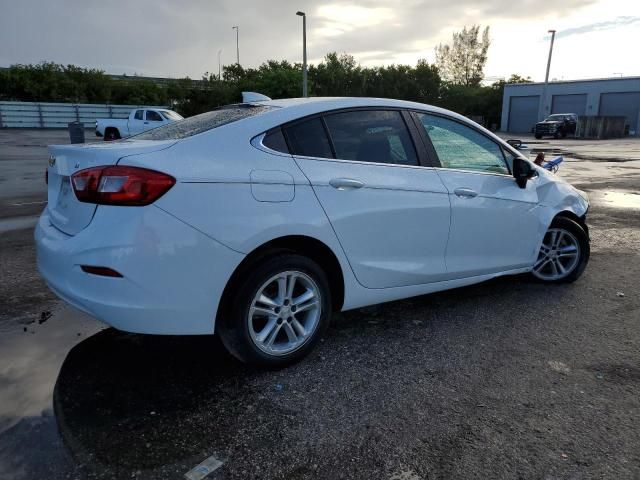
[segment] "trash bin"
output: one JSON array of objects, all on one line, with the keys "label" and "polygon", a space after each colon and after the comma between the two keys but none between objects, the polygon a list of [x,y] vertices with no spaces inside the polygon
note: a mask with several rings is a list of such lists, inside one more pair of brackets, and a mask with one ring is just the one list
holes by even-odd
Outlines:
[{"label": "trash bin", "polygon": [[75,122],[68,123],[68,128],[70,140],[71,144],[85,143],[85,129],[83,124],[79,122],[75,121]]}]

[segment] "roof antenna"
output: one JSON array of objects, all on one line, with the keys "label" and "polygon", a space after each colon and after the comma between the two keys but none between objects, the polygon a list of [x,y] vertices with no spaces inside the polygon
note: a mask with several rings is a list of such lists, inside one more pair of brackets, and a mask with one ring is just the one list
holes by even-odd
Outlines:
[{"label": "roof antenna", "polygon": [[259,102],[266,101],[270,101],[273,100],[269,97],[259,93],[255,92],[242,92],[242,99],[243,103]]}]

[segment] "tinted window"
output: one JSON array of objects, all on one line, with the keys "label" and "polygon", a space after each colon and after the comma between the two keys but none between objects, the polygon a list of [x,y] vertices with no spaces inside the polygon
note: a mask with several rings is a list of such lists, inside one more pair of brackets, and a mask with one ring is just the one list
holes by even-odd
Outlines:
[{"label": "tinted window", "polygon": [[492,140],[475,130],[461,123],[441,117],[424,114],[417,114],[421,122],[433,144],[442,167],[476,171],[509,174],[507,166],[500,146]]},{"label": "tinted window", "polygon": [[150,110],[147,110],[146,115],[146,119],[149,121],[162,121],[162,116],[158,113],[154,111]]},{"label": "tinted window", "polygon": [[284,137],[281,129],[278,128],[266,133],[262,143],[264,146],[273,150],[285,153],[290,153],[288,148]]},{"label": "tinted window", "polygon": [[242,104],[240,105],[232,105],[223,107],[173,123],[167,124],[130,138],[153,140],[168,140],[185,138],[194,135],[219,127],[226,124],[269,111],[277,107],[272,107],[264,105],[255,106],[255,105]]},{"label": "tinted window", "polygon": [[313,119],[292,125],[286,128],[287,139],[292,153],[296,155],[325,158],[333,158],[333,156],[330,145],[320,118],[313,118]]},{"label": "tinted window", "polygon": [[139,120],[143,120],[143,110],[137,110],[134,116],[134,119]]},{"label": "tinted window", "polygon": [[364,110],[327,115],[325,119],[335,150],[336,158],[340,159],[381,163],[409,165],[418,165],[417,156],[409,132],[399,111],[385,111]]}]

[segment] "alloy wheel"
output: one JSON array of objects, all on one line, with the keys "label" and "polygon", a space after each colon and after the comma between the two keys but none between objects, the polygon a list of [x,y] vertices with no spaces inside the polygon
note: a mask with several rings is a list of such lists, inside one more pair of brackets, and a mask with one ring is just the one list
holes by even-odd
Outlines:
[{"label": "alloy wheel", "polygon": [[321,314],[322,304],[320,290],[311,277],[301,271],[285,271],[270,278],[258,289],[253,299],[248,312],[248,329],[252,340],[257,347],[266,354],[279,356],[288,354],[300,348],[313,334],[318,326]]},{"label": "alloy wheel", "polygon": [[559,228],[550,228],[545,235],[535,264],[533,268],[533,275],[542,280],[550,281],[559,280],[569,275],[574,271],[578,264],[580,259],[580,245],[577,239],[572,233],[567,230]]}]

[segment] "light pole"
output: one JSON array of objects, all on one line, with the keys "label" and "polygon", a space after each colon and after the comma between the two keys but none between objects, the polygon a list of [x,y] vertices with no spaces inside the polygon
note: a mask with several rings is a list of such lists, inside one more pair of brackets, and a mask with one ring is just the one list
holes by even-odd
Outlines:
[{"label": "light pole", "polygon": [[307,60],[306,37],[306,16],[305,12],[299,11],[295,13],[297,16],[301,16],[303,20],[303,80],[302,97],[308,97],[307,72]]},{"label": "light pole", "polygon": [[236,30],[236,38],[237,56],[237,64],[240,65],[239,54],[239,26],[234,26],[231,28]]},{"label": "light pole", "polygon": [[551,39],[549,52],[547,65],[544,85],[542,99],[542,104],[540,110],[539,120],[543,120],[545,115],[545,111],[544,111],[546,104],[548,84],[552,54],[555,36],[556,30],[549,30],[548,33],[551,33]]},{"label": "light pole", "polygon": [[218,50],[218,79],[221,80],[221,57],[222,49]]}]

